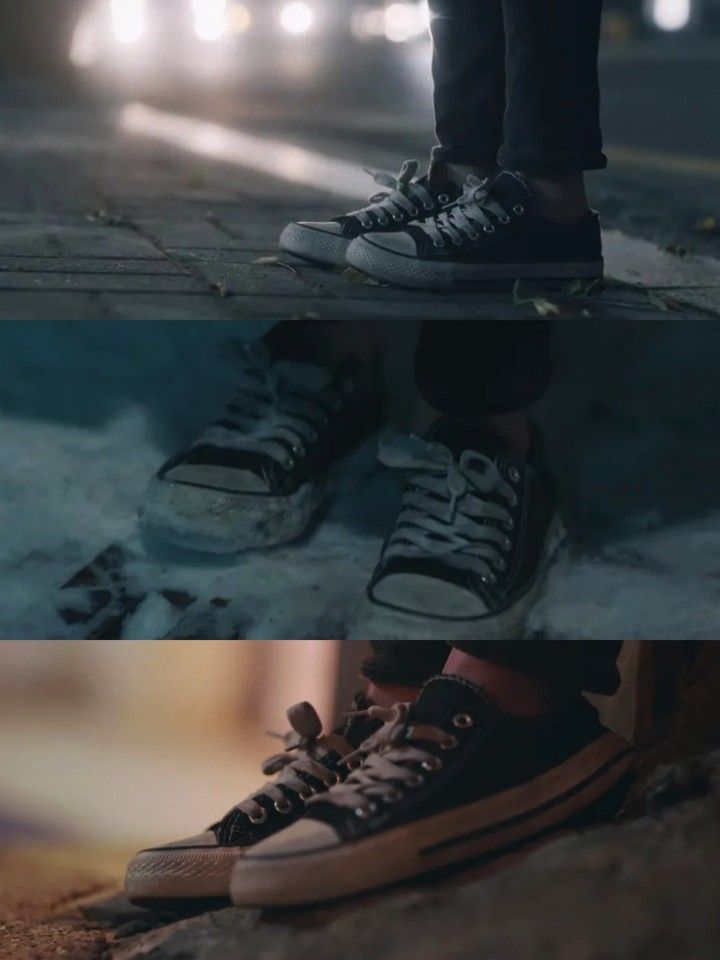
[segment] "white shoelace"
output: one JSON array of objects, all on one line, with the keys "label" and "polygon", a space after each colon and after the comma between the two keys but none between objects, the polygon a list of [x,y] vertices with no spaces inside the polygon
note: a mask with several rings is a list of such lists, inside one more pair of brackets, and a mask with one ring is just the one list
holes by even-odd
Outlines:
[{"label": "white shoelace", "polygon": [[416,219],[434,211],[435,201],[427,188],[421,183],[414,180],[419,164],[417,160],[407,160],[403,164],[399,174],[395,176],[388,172],[367,170],[377,184],[387,189],[369,198],[369,205],[348,214],[357,218],[365,229],[369,229],[377,225],[386,226],[393,220],[397,222]]},{"label": "white shoelace", "polygon": [[328,426],[330,413],[342,405],[342,388],[334,389],[327,371],[309,364],[296,364],[288,362],[272,362],[263,343],[254,343],[245,347],[240,382],[221,422],[214,424],[198,441],[196,445],[212,444],[219,447],[261,453],[290,469],[294,457],[305,456],[306,444],[316,442],[322,430]]},{"label": "white shoelace", "polygon": [[[494,233],[497,225],[489,214],[493,214],[501,224],[508,224],[511,218],[506,208],[490,195],[487,188],[488,181],[470,175],[466,182],[463,194],[455,203],[435,217],[429,219],[418,225],[430,236],[437,247],[446,247],[448,239],[454,244],[459,246],[467,239],[475,241],[479,239],[480,232]],[[517,202],[512,209],[515,214],[522,215],[525,211],[524,206]]]},{"label": "white shoelace", "polygon": [[[517,494],[503,477],[494,461],[478,452],[466,449],[458,462],[446,446],[411,436],[391,439],[380,443],[379,460],[387,466],[408,471],[408,481],[395,528],[385,547],[383,560],[399,557],[420,557],[441,558],[443,562],[458,568],[475,570],[485,581],[494,582],[496,571],[506,568],[505,553],[513,547],[506,531],[512,530],[514,522],[509,510],[487,496],[500,496],[511,506],[517,505]],[[494,520],[497,524],[483,521]]]}]

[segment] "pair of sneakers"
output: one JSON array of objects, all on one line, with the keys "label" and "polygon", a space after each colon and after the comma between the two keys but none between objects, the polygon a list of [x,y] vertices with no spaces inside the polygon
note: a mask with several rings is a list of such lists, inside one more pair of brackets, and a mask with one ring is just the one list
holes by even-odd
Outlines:
[{"label": "pair of sneakers", "polygon": [[210,828],[194,837],[142,851],[129,864],[125,888],[131,901],[155,908],[185,900],[232,899],[237,905],[259,907],[297,906],[350,896],[466,862],[501,854],[565,828],[576,828],[609,819],[620,809],[631,780],[632,750],[624,740],[602,726],[594,709],[581,698],[544,717],[519,717],[505,713],[486,692],[463,679],[442,674],[427,681],[416,704],[400,703],[387,710],[358,701],[346,724],[324,736],[315,710],[305,702],[287,712],[293,730],[284,737],[285,749],[264,763],[265,774],[276,775]]},{"label": "pair of sneakers", "polygon": [[603,276],[602,244],[598,215],[591,210],[574,222],[557,222],[541,215],[530,188],[520,174],[506,170],[484,180],[470,176],[462,190],[434,170],[428,175],[417,178],[418,161],[406,161],[397,177],[379,172],[373,176],[386,190],[370,198],[369,205],[329,221],[303,221],[289,224],[282,233],[279,246],[285,251],[309,261],[332,266],[351,266],[379,281],[411,289],[457,290],[491,281],[512,281],[523,278],[557,281],[572,279],[597,279]]},{"label": "pair of sneakers", "polygon": [[[363,640],[383,639],[454,640],[510,639],[522,633],[527,615],[543,585],[544,575],[563,536],[553,481],[544,463],[537,437],[528,457],[519,457],[475,422],[449,417],[439,419],[425,437],[397,435],[380,442],[380,462],[404,475],[405,486],[396,520],[359,607],[352,634]],[[310,528],[326,504],[330,476],[343,458],[382,423],[383,407],[380,387],[370,388],[360,360],[350,354],[331,364],[323,354],[323,325],[289,320],[242,350],[239,387],[218,420],[186,449],[164,464],[148,488],[141,515],[146,529],[177,546],[220,555],[269,548],[294,540]]]}]

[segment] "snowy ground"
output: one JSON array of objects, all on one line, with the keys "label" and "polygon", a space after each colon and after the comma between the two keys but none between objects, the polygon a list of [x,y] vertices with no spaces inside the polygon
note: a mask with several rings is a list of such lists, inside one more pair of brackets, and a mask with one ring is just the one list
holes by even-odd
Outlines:
[{"label": "snowy ground", "polygon": [[[135,518],[145,483],[165,457],[200,430],[232,382],[232,339],[261,331],[260,324],[206,323],[6,323],[0,327],[0,520],[2,524],[0,638],[82,637],[83,627],[65,623],[57,610],[84,601],[72,590],[59,599],[59,586],[110,544],[122,545],[132,595],[145,598],[121,625],[124,638],[241,636],[251,638],[343,637],[352,627],[353,617],[395,507],[396,481],[375,465],[373,443],[360,450],[338,475],[333,500],[323,521],[303,542],[267,553],[219,561],[172,553],[141,541]],[[720,637],[720,512],[700,508],[696,517],[664,518],[631,505],[619,519],[616,535],[567,550],[553,571],[547,594],[536,611],[533,625],[557,637],[620,638]],[[588,459],[616,449],[606,436]],[[583,490],[576,491],[574,509],[583,501]]]}]

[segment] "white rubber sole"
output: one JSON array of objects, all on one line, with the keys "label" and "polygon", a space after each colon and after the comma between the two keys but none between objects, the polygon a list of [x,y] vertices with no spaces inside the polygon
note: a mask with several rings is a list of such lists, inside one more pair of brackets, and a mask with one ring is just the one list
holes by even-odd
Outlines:
[{"label": "white rubber sole", "polygon": [[236,905],[251,907],[297,906],[351,896],[483,856],[499,852],[558,828],[602,799],[632,766],[633,756],[625,740],[609,732],[560,765],[526,783],[471,804],[377,833],[366,838],[291,855],[255,856],[252,851],[236,863],[231,882],[231,898]]},{"label": "white rubber sole", "polygon": [[455,290],[489,281],[527,279],[547,280],[598,279],[603,277],[604,262],[511,263],[493,264],[470,264],[423,260],[393,252],[379,247],[363,236],[350,243],[346,256],[347,263],[373,278],[398,286],[414,289],[441,290]]},{"label": "white rubber sole", "polygon": [[247,848],[218,847],[210,849],[173,849],[141,852],[129,863],[124,890],[129,900],[134,903],[158,900],[229,898],[232,871]]},{"label": "white rubber sole", "polygon": [[351,241],[342,237],[296,223],[290,223],[283,230],[280,239],[280,246],[282,250],[296,256],[316,263],[343,268],[347,266],[346,254]]},{"label": "white rubber sole", "polygon": [[307,482],[292,496],[277,497],[241,494],[156,478],[149,483],[140,516],[144,527],[167,542],[185,549],[220,555],[268,548],[292,541],[300,536],[309,526],[325,501],[325,487]]},{"label": "white rubber sole", "polygon": [[559,516],[555,515],[547,533],[542,555],[536,576],[530,588],[512,607],[493,616],[453,620],[445,618],[435,618],[394,609],[374,602],[366,597],[356,620],[350,630],[348,640],[388,640],[392,639],[428,641],[441,639],[449,642],[522,639],[529,613],[538,601],[545,586],[548,571],[566,537],[566,530]]}]

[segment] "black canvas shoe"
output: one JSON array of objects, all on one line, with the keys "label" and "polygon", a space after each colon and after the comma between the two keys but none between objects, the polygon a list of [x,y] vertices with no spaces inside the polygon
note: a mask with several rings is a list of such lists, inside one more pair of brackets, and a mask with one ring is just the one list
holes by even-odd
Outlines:
[{"label": "black canvas shoe", "polygon": [[386,723],[363,747],[370,752],[344,782],[310,804],[305,815],[289,829],[259,844],[236,864],[231,883],[232,902],[245,906],[292,906],[345,897],[475,859],[496,856],[565,828],[577,828],[609,819],[618,811],[630,785],[632,753],[628,743],[599,724],[596,711],[582,699],[552,716],[520,718],[503,713],[479,688],[459,678],[440,676],[427,681],[417,705],[400,704],[390,710],[370,709],[373,716],[386,718]]},{"label": "black canvas shoe", "polygon": [[293,540],[306,530],[324,504],[329,470],[377,427],[382,414],[380,392],[369,402],[358,395],[360,360],[349,355],[334,370],[322,365],[313,352],[313,345],[297,322],[287,322],[274,329],[260,341],[247,346],[242,354],[239,386],[220,419],[204,432],[192,446],[165,463],[148,487],[140,517],[146,528],[169,542],[184,548],[217,554],[265,548]]},{"label": "black canvas shoe", "polygon": [[407,226],[403,231],[367,234],[353,241],[347,252],[347,263],[376,279],[408,288],[440,290],[459,289],[489,281],[529,278],[548,280],[603,277],[603,264],[600,228],[597,214],[591,211],[575,223],[560,223],[540,217],[528,187],[519,175],[505,171],[485,182],[470,176],[463,196],[437,216]]},{"label": "black canvas shoe", "polygon": [[400,230],[413,221],[436,215],[448,204],[456,199],[461,192],[452,182],[430,182],[427,176],[415,180],[418,166],[418,161],[406,161],[397,177],[385,172],[370,172],[372,177],[384,190],[370,198],[367,206],[326,222],[303,221],[287,225],[281,234],[280,243],[281,249],[303,259],[332,266],[346,267],[346,252],[352,241],[370,231],[388,233]]},{"label": "black canvas shoe", "polygon": [[381,444],[379,460],[388,466],[406,471],[407,481],[395,527],[384,546],[381,557],[367,589],[367,598],[351,636],[367,639],[507,640],[522,637],[527,616],[540,594],[548,568],[565,534],[558,514],[554,484],[542,460],[536,436],[530,456],[525,460],[509,455],[499,439],[479,433],[473,424],[450,418],[439,422],[426,441],[412,436]]},{"label": "black canvas shoe", "polygon": [[[139,852],[129,865],[126,878],[126,894],[133,903],[152,906],[163,900],[228,898],[232,869],[245,850],[292,824],[304,813],[308,800],[344,779],[350,770],[341,761],[359,746],[381,723],[368,716],[355,714],[332,734],[322,735],[320,720],[310,704],[302,703],[290,708],[288,715],[292,730],[283,737],[284,751],[268,759],[263,766],[264,774],[277,776],[235,807],[221,820],[199,835]],[[363,697],[357,697],[354,710],[361,710],[368,705]]]}]

